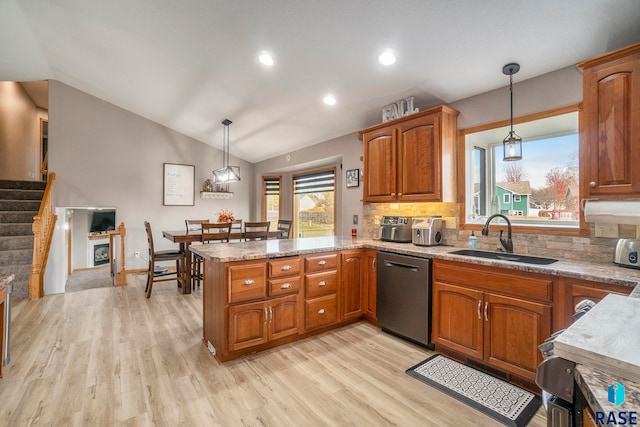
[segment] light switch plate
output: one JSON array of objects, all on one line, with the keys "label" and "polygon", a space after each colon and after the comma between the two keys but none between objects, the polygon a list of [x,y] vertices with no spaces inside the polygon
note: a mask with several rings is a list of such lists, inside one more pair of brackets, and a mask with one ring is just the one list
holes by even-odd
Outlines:
[{"label": "light switch plate", "polygon": [[619,238],[619,228],[617,224],[607,224],[595,223],[595,237],[614,238]]},{"label": "light switch plate", "polygon": [[359,215],[355,214],[353,216],[353,224],[356,225],[358,224],[358,216]]}]

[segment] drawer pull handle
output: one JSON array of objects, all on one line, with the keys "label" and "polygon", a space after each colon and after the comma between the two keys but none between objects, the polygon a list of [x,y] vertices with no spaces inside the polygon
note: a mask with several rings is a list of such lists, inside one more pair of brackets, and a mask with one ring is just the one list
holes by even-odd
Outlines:
[{"label": "drawer pull handle", "polygon": [[320,309],[319,311],[318,309],[318,314],[319,314],[321,315],[326,313],[326,310],[324,309]]},{"label": "drawer pull handle", "polygon": [[594,188],[595,188],[597,184],[596,183],[595,181],[591,181],[590,183],[589,181],[589,187]]},{"label": "drawer pull handle", "polygon": [[322,260],[318,262],[318,265],[323,266],[327,264],[327,261],[326,260]]},{"label": "drawer pull handle", "polygon": [[252,279],[248,279],[243,281],[243,285],[251,285],[255,283],[256,282]]},{"label": "drawer pull handle", "polygon": [[287,271],[291,270],[292,267],[289,265],[285,265],[281,267],[281,271]]},{"label": "drawer pull handle", "polygon": [[281,285],[281,289],[286,289],[291,288],[292,285],[289,283],[285,283]]},{"label": "drawer pull handle", "polygon": [[327,283],[324,281],[320,281],[318,284],[319,287],[323,287],[326,286]]}]

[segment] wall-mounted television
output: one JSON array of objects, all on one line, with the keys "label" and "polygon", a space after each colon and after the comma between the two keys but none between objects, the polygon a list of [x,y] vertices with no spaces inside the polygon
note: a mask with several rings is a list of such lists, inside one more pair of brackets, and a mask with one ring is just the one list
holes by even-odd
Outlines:
[{"label": "wall-mounted television", "polygon": [[91,222],[90,233],[100,233],[108,231],[115,230],[115,211],[94,211]]}]

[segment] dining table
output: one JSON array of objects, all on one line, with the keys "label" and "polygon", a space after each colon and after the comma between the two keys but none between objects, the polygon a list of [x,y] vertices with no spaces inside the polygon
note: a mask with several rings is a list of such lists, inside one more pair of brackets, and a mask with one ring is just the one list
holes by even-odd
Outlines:
[{"label": "dining table", "polygon": [[[202,242],[207,240],[208,234],[212,236],[218,233],[208,233],[203,234],[201,230],[189,230],[183,229],[181,230],[174,230],[162,231],[163,237],[174,243],[178,243],[180,250],[184,252],[185,256],[185,260],[184,264],[185,272],[184,283],[188,285],[180,287],[182,294],[191,294],[191,254],[189,248],[193,242]],[[242,230],[235,232],[231,232],[229,236],[229,241],[231,242],[235,240],[241,241],[245,238],[245,234]],[[284,231],[278,230],[276,231],[269,231],[268,238],[280,238]]]}]

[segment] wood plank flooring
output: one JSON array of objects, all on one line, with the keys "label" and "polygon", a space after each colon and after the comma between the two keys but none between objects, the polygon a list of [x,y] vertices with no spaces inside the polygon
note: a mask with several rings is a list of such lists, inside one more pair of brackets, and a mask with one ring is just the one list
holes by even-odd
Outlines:
[{"label": "wood plank flooring", "polygon": [[[364,322],[222,365],[216,362],[202,342],[202,301],[200,289],[189,295],[179,295],[173,282],[155,285],[149,301],[143,294],[145,275],[130,275],[127,287],[90,289],[85,291],[50,296],[34,301],[14,301],[12,317],[11,362],[5,369],[5,378],[0,381],[0,425],[103,426],[121,425],[136,426],[494,426],[501,425],[485,415],[406,375],[404,370],[432,355],[429,351],[387,334]],[[529,426],[546,426],[545,412],[541,408]]]}]

